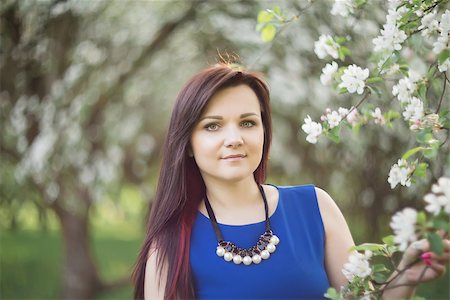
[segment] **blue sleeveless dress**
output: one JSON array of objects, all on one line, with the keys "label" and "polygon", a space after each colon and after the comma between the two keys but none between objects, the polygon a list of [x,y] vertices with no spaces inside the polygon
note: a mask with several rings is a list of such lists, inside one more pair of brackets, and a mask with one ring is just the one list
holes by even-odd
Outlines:
[{"label": "blue sleeveless dress", "polygon": [[[279,201],[276,209],[270,218],[272,230],[280,239],[277,249],[268,260],[264,260],[258,265],[252,264],[248,266],[242,264],[236,265],[232,262],[227,262],[215,253],[217,242],[212,226],[208,218],[199,212],[194,223],[191,235],[190,258],[191,269],[193,274],[196,295],[197,299],[324,299],[324,294],[329,286],[324,264],[324,229],[317,201],[314,185],[305,185],[292,187],[277,187],[279,194]],[[265,230],[265,221],[257,223],[245,225],[230,225],[218,224],[225,240],[231,241],[241,248],[245,248],[254,246],[259,237]]]}]

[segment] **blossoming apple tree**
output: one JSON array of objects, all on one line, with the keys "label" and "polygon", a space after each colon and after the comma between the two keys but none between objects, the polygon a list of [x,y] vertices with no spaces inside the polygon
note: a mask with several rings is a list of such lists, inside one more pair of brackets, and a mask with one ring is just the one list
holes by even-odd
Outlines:
[{"label": "blossoming apple tree", "polygon": [[[315,145],[322,138],[327,138],[334,142],[340,142],[342,130],[348,129],[358,132],[372,123],[378,126],[408,126],[416,141],[416,145],[409,145],[388,172],[387,180],[392,190],[398,186],[408,187],[425,177],[428,168],[436,162],[437,153],[443,153],[446,158],[446,164],[450,166],[449,142],[450,128],[449,95],[447,86],[450,82],[448,72],[450,65],[449,35],[450,31],[450,8],[446,0],[389,0],[384,24],[372,41],[372,52],[365,64],[347,63],[357,51],[351,48],[353,41],[345,35],[321,34],[313,46],[318,59],[326,61],[319,79],[323,85],[343,94],[353,95],[354,105],[349,107],[326,108],[317,121],[308,114],[301,128],[306,135],[306,141]],[[355,247],[342,271],[350,283],[339,291],[330,288],[326,295],[330,299],[377,299],[383,295],[384,291],[393,287],[392,281],[414,264],[399,267],[393,259],[395,252],[403,252],[412,244],[417,247],[419,240],[427,239],[433,252],[443,253],[442,238],[448,238],[450,229],[448,218],[450,214],[450,177],[442,175],[423,198],[426,204],[424,212],[407,207],[393,215],[390,225],[395,235],[383,238],[383,244],[366,243]],[[288,25],[298,20],[306,9],[290,18],[279,6],[259,12],[257,29],[264,41],[270,42]],[[373,1],[367,0],[334,0],[330,14],[338,18],[345,18],[350,23],[363,15],[364,9]],[[427,67],[419,69],[408,60],[412,51],[426,56]],[[388,100],[384,113],[377,105],[383,97]],[[391,95],[382,95],[381,85],[391,87]],[[373,257],[386,258],[386,264],[375,264]],[[308,7],[321,1],[308,1]],[[395,275],[388,278],[393,268]],[[425,262],[431,258],[423,256]]]}]

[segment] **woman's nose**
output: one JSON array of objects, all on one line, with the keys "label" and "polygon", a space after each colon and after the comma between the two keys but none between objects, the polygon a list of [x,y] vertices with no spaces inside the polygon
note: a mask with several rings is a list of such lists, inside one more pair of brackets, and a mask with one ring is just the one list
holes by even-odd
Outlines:
[{"label": "woman's nose", "polygon": [[235,148],[242,145],[244,142],[241,133],[239,129],[234,127],[232,127],[227,130],[226,129],[226,134],[224,142],[224,145],[227,147]]}]

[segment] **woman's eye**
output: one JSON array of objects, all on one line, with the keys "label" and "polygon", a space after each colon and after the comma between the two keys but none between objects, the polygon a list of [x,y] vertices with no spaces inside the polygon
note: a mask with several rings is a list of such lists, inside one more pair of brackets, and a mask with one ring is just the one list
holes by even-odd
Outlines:
[{"label": "woman's eye", "polygon": [[251,121],[243,121],[241,124],[242,127],[246,127],[246,128],[255,126],[256,125],[255,122]]},{"label": "woman's eye", "polygon": [[215,131],[219,129],[219,125],[218,124],[212,123],[213,124],[209,124],[204,127],[209,131]]}]

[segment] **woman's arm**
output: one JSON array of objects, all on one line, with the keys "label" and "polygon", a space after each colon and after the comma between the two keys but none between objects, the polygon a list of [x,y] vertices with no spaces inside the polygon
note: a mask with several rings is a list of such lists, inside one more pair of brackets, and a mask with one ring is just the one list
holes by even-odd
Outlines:
[{"label": "woman's arm", "polygon": [[340,290],[341,286],[346,285],[348,282],[342,271],[343,266],[348,260],[350,247],[354,246],[354,242],[347,224],[340,210],[334,201],[326,192],[319,188],[316,188],[316,194],[325,230],[325,265],[330,285],[338,291]]},{"label": "woman's arm", "polygon": [[[339,291],[341,287],[349,283],[342,272],[343,265],[347,262],[350,253],[349,250],[354,244],[349,228],[341,212],[331,197],[324,191],[316,187],[316,194],[325,229],[325,265],[329,281],[332,287]],[[441,276],[445,271],[450,258],[450,241],[444,238],[444,253],[440,256],[430,252],[429,264],[427,267],[424,262],[420,261],[398,276],[396,272],[391,275],[390,279],[395,278],[386,287],[381,299],[407,299],[414,295],[416,286],[421,283],[433,280]],[[421,242],[422,246],[420,250],[411,245],[406,251],[398,267],[400,271],[412,262],[418,259],[421,254],[430,250],[429,243],[425,240]]]},{"label": "woman's arm", "polygon": [[150,249],[149,254],[147,261],[145,273],[144,292],[144,298],[147,300],[160,299],[164,299],[164,294],[166,285],[167,277],[167,269],[165,263],[160,273],[157,262],[158,261],[157,250],[153,249]]}]

